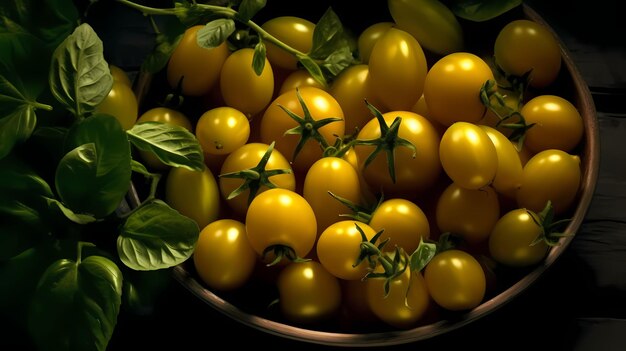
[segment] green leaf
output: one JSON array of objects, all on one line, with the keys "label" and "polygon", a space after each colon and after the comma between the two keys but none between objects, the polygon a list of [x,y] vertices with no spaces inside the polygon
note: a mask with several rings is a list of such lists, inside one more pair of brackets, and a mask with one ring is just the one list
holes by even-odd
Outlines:
[{"label": "green leaf", "polygon": [[237,19],[244,23],[248,22],[258,11],[265,7],[266,3],[266,0],[242,0],[238,7]]},{"label": "green leaf", "polygon": [[51,209],[56,209],[62,212],[64,216],[73,222],[80,224],[86,224],[91,223],[96,221],[96,218],[90,215],[81,214],[77,214],[65,206],[59,201],[55,199],[49,198],[45,198],[47,201]]},{"label": "green leaf", "polygon": [[410,255],[409,263],[411,271],[421,271],[432,259],[435,255],[437,251],[437,245],[433,243],[428,243],[424,242],[420,238],[420,243],[414,253]]},{"label": "green leaf", "polygon": [[214,48],[225,42],[230,35],[235,31],[235,22],[231,19],[221,18],[212,21],[207,24],[197,32],[197,44],[201,47],[208,49]]},{"label": "green leaf", "polygon": [[255,45],[252,65],[255,72],[257,76],[261,75],[265,67],[266,57],[266,48],[263,42],[260,41]]},{"label": "green leaf", "polygon": [[113,82],[108,63],[104,59],[102,42],[93,29],[89,24],[83,23],[57,47],[53,54],[49,77],[49,82],[51,90],[56,99],[75,115],[84,117],[88,112],[93,112],[109,93]]},{"label": "green leaf", "polygon": [[335,50],[328,50],[327,48],[335,45],[337,40],[341,38],[343,33],[343,27],[339,18],[333,10],[329,7],[317,23],[314,30],[311,51],[311,56],[317,57],[318,56],[325,56]]},{"label": "green leaf", "polygon": [[342,71],[349,66],[354,63],[354,57],[352,53],[348,47],[341,47],[326,57],[322,66],[325,69],[333,76],[337,76]]},{"label": "green leaf", "polygon": [[63,158],[57,167],[55,183],[58,194],[65,205],[76,213],[93,215],[97,218],[101,218],[111,213],[116,209],[128,190],[130,184],[131,168],[131,158],[128,140],[117,119],[109,115],[97,114],[76,124],[70,129],[65,142],[65,150],[70,150]]},{"label": "green leaf", "polygon": [[51,264],[41,277],[28,314],[29,331],[39,349],[46,350],[105,350],[114,330],[121,304],[122,284],[122,274],[113,261],[101,256],[90,256],[82,260],[60,259]]},{"label": "green leaf", "polygon": [[145,58],[141,65],[141,71],[148,73],[154,74],[165,68],[175,48],[176,48],[183,36],[185,28],[178,20],[165,20],[170,17],[164,15],[164,24],[159,26],[161,27],[161,32],[156,35],[154,48]]},{"label": "green leaf", "polygon": [[455,15],[464,19],[476,22],[481,22],[489,20],[501,15],[514,8],[521,5],[522,1],[520,0],[452,0],[450,6],[450,8]]},{"label": "green leaf", "polygon": [[117,240],[117,251],[122,262],[131,269],[138,270],[151,270],[167,268],[180,264],[190,257],[195,247],[200,232],[196,222],[180,214],[162,201],[156,200],[142,206],[127,218]]},{"label": "green leaf", "polygon": [[47,234],[49,229],[45,224],[44,215],[47,211],[47,204],[44,197],[53,197],[52,192],[48,184],[28,167],[12,156],[0,160],[0,260],[4,260],[12,257],[30,247]]},{"label": "green leaf", "polygon": [[323,86],[327,86],[326,80],[321,69],[317,63],[313,59],[308,56],[301,56],[297,59],[311,75],[316,81],[320,82]]},{"label": "green leaf", "polygon": [[195,136],[183,127],[157,122],[147,122],[134,125],[131,129],[126,132],[131,143],[140,149],[144,151],[152,152],[160,160],[164,163],[171,166],[188,168],[188,169],[200,171],[204,169],[203,152]]},{"label": "green leaf", "polygon": [[[5,116],[0,116],[0,160],[9,154],[15,145],[24,141],[30,137],[35,128],[37,121],[33,105],[23,104],[17,106],[13,112]],[[0,104],[5,96],[1,95],[3,88],[4,78],[0,75]]]},{"label": "green leaf", "polygon": [[129,269],[123,270],[124,277],[123,294],[123,304],[127,307],[134,313],[140,315],[148,315],[154,312],[154,308],[159,299],[163,294],[168,286],[172,282],[171,273],[168,269],[148,271],[137,271]]}]

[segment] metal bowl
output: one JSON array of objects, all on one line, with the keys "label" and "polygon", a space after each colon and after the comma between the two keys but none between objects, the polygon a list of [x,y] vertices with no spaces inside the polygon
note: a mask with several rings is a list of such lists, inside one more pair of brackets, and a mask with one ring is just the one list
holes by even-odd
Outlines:
[{"label": "metal bowl", "polygon": [[[559,40],[563,63],[560,75],[554,86],[554,92],[565,97],[577,107],[583,118],[585,132],[583,140],[578,150],[582,163],[582,179],[577,205],[571,213],[572,219],[565,230],[566,236],[561,239],[560,245],[553,247],[544,261],[533,267],[509,278],[490,296],[480,305],[472,310],[460,313],[441,314],[435,319],[408,330],[396,330],[383,326],[371,328],[364,332],[332,327],[316,330],[292,325],[270,316],[264,312],[264,306],[255,306],[249,301],[242,304],[241,296],[215,293],[207,288],[199,278],[194,269],[191,260],[174,268],[173,277],[197,297],[226,316],[245,325],[276,336],[306,342],[336,346],[376,346],[402,344],[427,339],[460,328],[493,312],[521,294],[543,274],[559,257],[566,250],[582,223],[592,198],[598,176],[599,162],[599,138],[595,107],[590,93],[586,84],[563,43]],[[515,17],[529,19],[544,25],[558,37],[549,25],[533,9],[523,4]],[[139,98],[145,96],[150,83],[150,77],[140,77],[136,89]]]}]

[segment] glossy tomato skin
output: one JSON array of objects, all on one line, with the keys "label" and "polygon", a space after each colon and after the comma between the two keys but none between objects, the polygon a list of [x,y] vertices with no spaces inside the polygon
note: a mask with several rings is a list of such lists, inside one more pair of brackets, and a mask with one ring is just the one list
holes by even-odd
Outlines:
[{"label": "glossy tomato skin", "polygon": [[202,281],[212,289],[223,291],[233,290],[242,287],[250,278],[254,270],[257,259],[257,255],[248,242],[244,224],[238,221],[229,219],[219,219],[209,224],[201,230],[193,256],[194,266]]},{"label": "glossy tomato skin", "polygon": [[480,189],[466,189],[453,182],[444,191],[439,198],[436,209],[436,214],[437,224],[441,232],[450,232],[459,235],[470,244],[477,244],[487,239],[500,216],[500,206],[497,194],[492,187],[486,186]]},{"label": "glossy tomato skin", "polygon": [[425,269],[424,274],[425,281],[431,296],[437,304],[447,310],[456,311],[468,310],[478,306],[482,301],[484,297],[486,289],[486,280],[484,271],[479,262],[470,254],[460,250],[452,249],[437,254],[428,264]]},{"label": "glossy tomato skin", "polygon": [[303,191],[302,195],[312,207],[315,213],[318,226],[318,232],[321,233],[330,225],[336,222],[342,221],[346,217],[340,217],[341,214],[350,213],[350,210],[343,204],[331,196],[329,192],[346,199],[357,204],[361,203],[360,190],[360,184],[358,172],[349,162],[341,158],[333,157],[324,157],[313,164],[309,169],[305,177]]},{"label": "glossy tomato skin", "polygon": [[280,308],[284,317],[293,322],[306,325],[321,322],[334,316],[338,311],[341,305],[341,289],[339,280],[325,270],[320,263],[313,261],[299,263],[291,263],[280,272],[277,282]]},{"label": "glossy tomato skin", "polygon": [[[285,155],[289,160],[293,160],[294,151],[301,135],[284,135],[286,131],[298,125],[288,114],[278,106],[282,106],[301,117],[305,116],[295,90],[291,90],[274,99],[263,114],[260,127],[261,131],[261,140],[267,144],[276,141],[275,148]],[[341,118],[341,120],[327,124],[318,130],[323,137],[329,145],[333,145],[337,135],[343,136],[345,129],[344,115],[341,107],[334,97],[325,91],[314,87],[304,87],[298,91],[315,121],[327,118]],[[310,139],[304,146],[293,162],[293,168],[298,171],[305,172],[316,161],[322,157],[322,151],[318,141]]]},{"label": "glossy tomato skin", "polygon": [[408,32],[416,38],[424,48],[439,55],[444,55],[463,50],[463,32],[459,22],[454,14],[449,8],[439,1],[433,0],[388,0],[388,6],[389,10],[395,22],[399,28]]},{"label": "glossy tomato skin", "polygon": [[582,140],[584,126],[582,118],[579,112],[575,106],[564,98],[554,95],[541,95],[535,97],[526,103],[522,108],[520,112],[524,117],[528,125],[535,124],[526,132],[524,143],[531,151],[536,153],[548,149],[558,149],[568,152],[572,151]]},{"label": "glossy tomato skin", "polygon": [[535,154],[527,163],[523,168],[521,180],[521,185],[517,192],[517,203],[519,207],[526,208],[535,212],[540,212],[545,206],[548,200],[551,200],[556,215],[561,214],[567,211],[572,206],[580,188],[581,174],[580,157],[576,155],[572,155],[560,150],[554,149],[548,149]]},{"label": "glossy tomato skin", "polygon": [[384,279],[371,278],[366,280],[368,304],[373,313],[382,321],[394,327],[402,329],[407,329],[415,326],[426,313],[430,305],[431,301],[427,285],[421,273],[419,272],[412,272],[407,268],[404,273],[391,281],[390,286],[389,295],[385,298],[384,287]]},{"label": "glossy tomato skin", "polygon": [[110,72],[113,77],[114,81],[119,81],[132,88],[132,83],[129,76],[128,75],[124,70],[119,67],[115,65],[109,65]]},{"label": "glossy tomato skin", "polygon": [[330,88],[329,92],[337,101],[340,105],[344,114],[346,134],[354,134],[358,127],[359,131],[373,116],[366,104],[365,100],[374,106],[382,112],[386,109],[373,92],[371,80],[368,66],[364,64],[358,64],[346,68],[333,82]]},{"label": "glossy tomato skin", "polygon": [[[382,190],[386,196],[408,197],[425,190],[435,183],[441,172],[441,165],[439,159],[439,145],[440,141],[438,133],[427,119],[410,111],[392,111],[383,114],[383,118],[389,127],[397,116],[403,118],[397,135],[411,142],[416,148],[415,159],[411,149],[407,147],[396,147],[395,152],[395,161],[396,183],[393,182],[388,169],[387,158],[384,152],[378,154],[368,166],[364,168],[364,163],[370,153],[374,150],[374,146],[357,145],[355,149],[358,157],[359,167],[363,169],[363,177],[374,192],[378,193]],[[361,140],[376,139],[381,135],[379,122],[373,117],[363,128],[356,137]]]},{"label": "glossy tomato skin", "polygon": [[[249,169],[256,166],[270,146],[262,143],[249,143],[237,149],[227,156],[222,165],[220,174],[224,174]],[[227,199],[229,195],[243,183],[243,179],[235,178],[219,177],[219,186],[220,192],[228,206],[234,210],[236,214],[245,215],[248,208],[248,202],[249,190],[244,191],[239,195],[229,200]],[[278,150],[274,149],[265,167],[266,170],[284,169],[291,170],[289,162]],[[276,187],[295,191],[296,181],[293,173],[286,173],[273,176],[268,179],[277,186]],[[262,186],[257,190],[257,195],[267,190],[267,186]]]},{"label": "glossy tomato skin", "polygon": [[294,191],[278,188],[274,188],[257,195],[251,203],[246,214],[245,224],[249,241],[256,252],[261,256],[268,247],[279,245],[291,248],[297,256],[302,258],[306,257],[313,247],[316,239],[317,229],[315,214],[310,206],[303,197]]},{"label": "glossy tomato skin", "polygon": [[225,42],[216,47],[211,49],[207,49],[200,47],[197,43],[197,31],[204,27],[203,25],[196,25],[187,29],[184,34],[178,45],[173,52],[167,66],[167,79],[170,86],[173,90],[177,87],[180,79],[184,77],[182,85],[182,94],[190,96],[199,96],[207,94],[218,83],[221,69],[224,62],[230,53]]},{"label": "glossy tomato skin", "polygon": [[495,176],[492,183],[493,188],[499,193],[511,199],[515,199],[516,192],[520,185],[523,166],[519,154],[514,145],[507,137],[496,129],[488,126],[481,125],[480,128],[485,131],[494,145],[497,156],[497,168]]},{"label": "glossy tomato skin", "polygon": [[372,50],[375,44],[386,31],[391,28],[396,24],[393,22],[378,22],[369,26],[362,31],[359,35],[357,42],[359,57],[363,64],[367,64],[371,55]]},{"label": "glossy tomato skin", "polygon": [[[267,21],[261,25],[263,29],[284,43],[303,53],[307,53],[312,49],[313,33],[315,28],[315,24],[303,18],[292,16],[278,16]],[[293,56],[273,44],[266,41],[266,55],[271,64],[284,69],[293,70],[297,69],[297,59]]]},{"label": "glossy tomato skin", "polygon": [[297,88],[301,88],[307,86],[315,87],[324,90],[326,89],[321,83],[314,79],[308,71],[304,69],[299,69],[294,71],[293,71],[287,75],[282,83],[278,93],[280,95],[286,92]]},{"label": "glossy tomato skin", "polygon": [[485,108],[480,99],[480,90],[487,80],[494,80],[494,76],[488,64],[481,58],[474,54],[466,52],[457,52],[442,57],[431,67],[426,76],[423,91],[428,110],[432,118],[445,126],[449,126],[456,122],[461,121],[475,123],[481,120],[485,112]]},{"label": "glossy tomato skin", "polygon": [[429,238],[430,234],[430,227],[429,222],[425,214],[420,207],[411,201],[400,198],[384,200],[372,213],[369,225],[376,231],[385,230],[378,241],[381,242],[389,238],[389,242],[384,247],[384,251],[394,251],[396,246],[404,249],[407,254],[411,254],[418,248],[420,240],[425,240]]},{"label": "glossy tomato skin", "polygon": [[502,264],[513,267],[525,267],[537,264],[544,259],[548,252],[549,248],[544,241],[540,241],[533,245],[530,245],[542,234],[542,230],[539,224],[540,220],[536,213],[523,208],[511,210],[501,217],[494,227],[489,239],[489,253],[494,260]]},{"label": "glossy tomato skin", "polygon": [[408,110],[412,107],[422,94],[427,71],[427,65],[424,53],[420,45],[415,38],[405,31],[395,28],[389,28],[376,42],[371,53],[369,63],[369,71],[373,92],[389,110]]},{"label": "glossy tomato skin", "polygon": [[[156,122],[165,123],[182,127],[186,129],[190,132],[192,132],[192,125],[189,119],[182,112],[166,107],[155,107],[146,111],[137,119],[136,124],[146,122]],[[150,167],[157,170],[164,170],[170,168],[162,162],[155,156],[151,153],[139,150],[142,160]]]},{"label": "glossy tomato skin", "polygon": [[549,29],[536,22],[524,19],[519,19],[510,22],[501,29],[496,38],[494,48],[494,55],[496,64],[509,74],[521,76],[530,71],[530,86],[537,88],[544,88],[552,84],[558,75],[561,65],[561,55],[559,43]]},{"label": "glossy tomato skin", "polygon": [[250,135],[250,125],[247,117],[240,111],[234,108],[226,106],[222,106],[207,111],[201,115],[196,125],[196,130],[195,135],[204,152],[215,155],[224,155],[230,153],[246,144]]},{"label": "glossy tomato skin", "polygon": [[368,241],[377,233],[369,225],[352,220],[344,220],[332,224],[322,232],[318,240],[316,250],[320,262],[330,273],[339,278],[346,280],[358,280],[363,278],[368,272],[368,263],[366,259],[357,266],[353,267],[356,262],[360,252],[361,235],[356,226],[358,225],[364,233]]},{"label": "glossy tomato skin", "polygon": [[167,176],[165,192],[165,199],[168,204],[182,214],[196,221],[199,227],[203,228],[210,223],[217,219],[219,213],[220,203],[219,190],[215,178],[207,167],[202,171],[192,171],[182,167],[172,167]]},{"label": "glossy tomato skin", "polygon": [[123,82],[119,81],[114,81],[112,87],[107,96],[96,108],[96,112],[108,114],[116,118],[120,122],[122,129],[127,130],[131,128],[135,123],[138,117],[138,101],[131,87]]},{"label": "glossy tomato skin", "polygon": [[266,57],[265,65],[261,75],[257,75],[252,66],[254,54],[254,50],[250,48],[243,48],[232,53],[225,61],[222,67],[220,75],[220,89],[224,100],[228,106],[235,108],[249,116],[255,115],[263,110],[269,103],[272,99],[274,88],[274,77],[271,65]]},{"label": "glossy tomato skin", "polygon": [[478,126],[474,124],[466,122],[456,122],[448,128],[442,137],[439,152],[441,163],[445,171],[450,178],[460,186],[469,189],[479,189],[489,184],[495,177],[498,165],[497,152],[494,145],[486,132]]}]

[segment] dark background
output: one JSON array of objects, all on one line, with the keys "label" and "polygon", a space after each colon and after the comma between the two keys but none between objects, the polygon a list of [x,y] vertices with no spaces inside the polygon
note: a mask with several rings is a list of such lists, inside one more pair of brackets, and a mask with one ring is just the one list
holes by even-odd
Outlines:
[{"label": "dark background", "polygon": [[[445,350],[458,348],[495,350],[528,349],[579,350],[626,350],[626,157],[623,152],[626,141],[626,53],[623,18],[615,0],[577,1],[537,1],[526,1],[551,25],[564,43],[589,86],[596,104],[601,143],[600,173],[593,201],[583,224],[565,253],[533,285],[512,301],[489,315],[459,329],[424,341],[392,347],[398,350]],[[224,316],[196,297],[172,278],[152,309],[143,314],[121,313],[109,350],[124,350],[132,348],[186,350],[198,345],[200,349],[237,348],[249,345],[299,350],[326,350],[332,348],[279,338],[244,326]],[[152,44],[152,33],[146,17],[108,1],[90,20],[104,42],[107,61],[135,73]],[[385,1],[336,1],[331,4],[342,20],[357,33],[376,20],[389,20]],[[295,8],[309,6],[306,2],[268,0],[274,11],[258,13],[258,22],[270,15],[290,15],[302,13]],[[320,1],[306,14],[306,18],[319,18],[330,2]]]}]

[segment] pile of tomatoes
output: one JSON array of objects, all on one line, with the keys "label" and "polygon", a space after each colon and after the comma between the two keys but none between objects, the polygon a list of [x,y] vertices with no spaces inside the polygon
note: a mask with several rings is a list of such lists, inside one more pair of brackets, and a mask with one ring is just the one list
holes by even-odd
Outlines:
[{"label": "pile of tomatoes", "polygon": [[[199,48],[195,35],[202,26],[189,27],[172,55],[160,82],[199,102],[200,112],[190,117],[172,107],[150,107],[139,117],[115,112],[126,128],[148,120],[176,124],[194,133],[205,154],[206,169],[202,172],[166,167],[147,153],[141,157],[151,170],[162,171],[166,178],[165,199],[173,208],[195,220],[202,229],[193,258],[193,267],[205,286],[219,294],[239,293],[251,300],[257,295],[246,291],[259,283],[275,297],[280,316],[291,323],[315,325],[340,315],[349,321],[381,321],[394,328],[411,328],[432,318],[433,311],[467,311],[481,304],[494,290],[498,267],[531,267],[544,259],[551,245],[558,244],[559,228],[576,203],[582,170],[578,153],[583,135],[583,121],[575,106],[563,97],[542,93],[555,82],[561,70],[560,46],[549,30],[530,20],[514,20],[501,28],[490,53],[462,51],[462,42],[436,49],[420,43],[400,21],[375,23],[358,35],[358,60],[325,86],[309,74],[294,57],[268,42],[266,62],[260,75],[252,67],[253,48],[230,50],[226,43],[212,49]],[[300,17],[284,16],[268,20],[261,28],[302,53],[310,50],[315,23]],[[122,73],[111,90],[129,97]],[[261,306],[271,301],[255,301]]]}]

